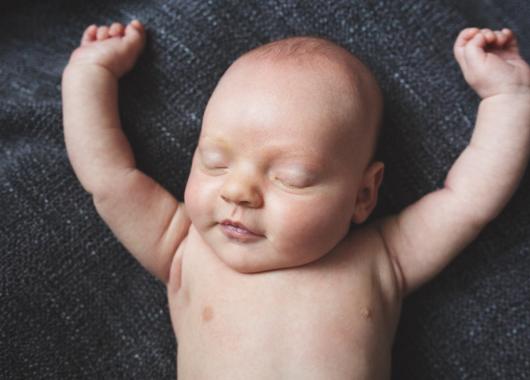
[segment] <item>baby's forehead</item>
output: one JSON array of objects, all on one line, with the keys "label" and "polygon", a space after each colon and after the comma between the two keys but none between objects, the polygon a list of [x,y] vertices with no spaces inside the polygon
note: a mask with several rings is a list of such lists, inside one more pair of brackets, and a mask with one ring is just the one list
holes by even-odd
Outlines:
[{"label": "baby's forehead", "polygon": [[[232,64],[223,77],[229,77],[232,72],[243,71],[245,76],[252,76],[253,72],[264,68],[270,72],[285,70],[295,73],[301,82],[308,81],[320,81],[322,90],[321,95],[328,93],[337,99],[351,101],[365,111],[372,110],[377,113],[380,109],[378,105],[382,103],[382,99],[379,87],[372,72],[362,61],[347,50],[332,41],[320,37],[298,36],[274,41],[251,50],[241,56]],[[277,84],[282,86],[281,79]]]},{"label": "baby's forehead", "polygon": [[278,63],[282,62],[287,63],[291,63],[300,66],[309,66],[320,63],[325,63],[348,64],[348,60],[355,63],[359,60],[345,49],[331,41],[320,37],[302,36],[296,36],[270,42],[250,50],[241,56],[237,61],[254,58],[255,59]]},{"label": "baby's forehead", "polygon": [[[215,90],[205,112],[203,127],[218,125],[220,120],[229,121],[229,125],[249,125],[257,119],[262,125],[264,131],[269,130],[270,120],[280,120],[280,123],[301,124],[301,133],[308,120],[319,120],[323,130],[319,134],[353,133],[357,136],[366,136],[366,130],[371,129],[380,112],[380,98],[377,84],[369,69],[364,66],[361,61],[346,50],[330,41],[312,37],[295,37],[284,40],[276,41],[252,50],[237,59],[224,74]],[[261,116],[250,120],[246,118],[250,114]],[[250,123],[240,123],[241,119]],[[340,123],[343,127],[336,129]]]},{"label": "baby's forehead", "polygon": [[359,85],[363,78],[372,76],[370,70],[356,57],[346,49],[331,41],[321,37],[301,36],[297,36],[274,41],[255,48],[242,55],[235,63],[255,65],[257,63],[268,63],[273,66],[280,67],[290,66],[301,70],[306,69],[310,69],[304,72],[313,75],[329,76],[334,75],[341,76],[343,80],[350,82],[354,85]]}]

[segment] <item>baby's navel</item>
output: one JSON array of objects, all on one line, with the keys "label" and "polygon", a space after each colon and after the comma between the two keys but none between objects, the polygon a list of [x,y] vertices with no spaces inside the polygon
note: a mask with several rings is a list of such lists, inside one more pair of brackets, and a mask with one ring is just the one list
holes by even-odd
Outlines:
[{"label": "baby's navel", "polygon": [[213,319],[214,315],[213,308],[210,306],[208,305],[204,307],[202,311],[202,320],[203,322],[207,322]]}]

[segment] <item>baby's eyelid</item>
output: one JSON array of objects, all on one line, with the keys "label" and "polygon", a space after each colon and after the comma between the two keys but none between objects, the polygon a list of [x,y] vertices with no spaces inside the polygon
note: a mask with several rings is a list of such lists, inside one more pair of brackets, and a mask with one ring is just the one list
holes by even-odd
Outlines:
[{"label": "baby's eyelid", "polygon": [[314,175],[302,173],[288,173],[282,174],[281,172],[277,174],[273,175],[273,179],[277,180],[283,184],[289,187],[298,188],[304,188],[309,187],[315,184],[316,180],[316,176]]},{"label": "baby's eyelid", "polygon": [[201,151],[200,158],[201,158],[201,162],[207,167],[214,168],[224,168],[228,166],[227,158],[225,155],[219,152],[213,151]]}]

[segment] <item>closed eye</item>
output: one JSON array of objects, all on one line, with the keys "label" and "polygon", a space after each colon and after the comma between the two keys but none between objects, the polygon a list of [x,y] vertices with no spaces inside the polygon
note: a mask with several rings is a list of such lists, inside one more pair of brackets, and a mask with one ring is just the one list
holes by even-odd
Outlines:
[{"label": "closed eye", "polygon": [[302,189],[310,187],[314,185],[316,181],[315,176],[308,175],[299,173],[290,173],[288,174],[274,175],[272,180],[288,188],[298,189]]},{"label": "closed eye", "polygon": [[224,164],[217,163],[205,162],[203,161],[203,165],[208,169],[225,169],[228,167]]},{"label": "closed eye", "polygon": [[228,160],[224,155],[219,152],[213,151],[209,151],[207,152],[201,152],[200,157],[200,161],[203,167],[209,170],[220,170],[228,168]]}]

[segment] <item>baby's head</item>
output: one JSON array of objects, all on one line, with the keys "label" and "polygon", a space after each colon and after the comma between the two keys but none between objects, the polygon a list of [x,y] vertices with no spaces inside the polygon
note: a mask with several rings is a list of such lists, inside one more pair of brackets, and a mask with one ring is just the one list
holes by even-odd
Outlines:
[{"label": "baby's head", "polygon": [[330,251],[346,236],[351,224],[364,222],[376,205],[379,186],[383,175],[383,164],[373,159],[381,121],[382,99],[378,85],[369,70],[346,50],[327,40],[310,37],[295,37],[273,42],[250,51],[235,61],[224,74],[209,100],[203,118],[202,128],[185,194],[186,209],[196,229],[221,260],[236,271],[250,273],[302,265],[318,259]]}]

